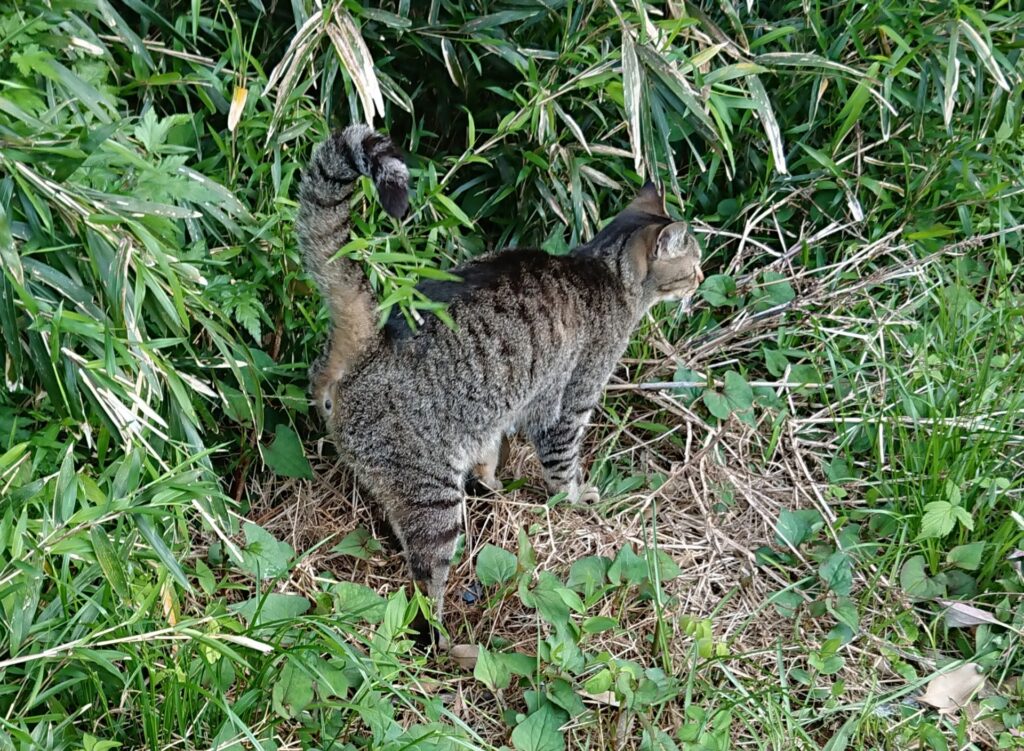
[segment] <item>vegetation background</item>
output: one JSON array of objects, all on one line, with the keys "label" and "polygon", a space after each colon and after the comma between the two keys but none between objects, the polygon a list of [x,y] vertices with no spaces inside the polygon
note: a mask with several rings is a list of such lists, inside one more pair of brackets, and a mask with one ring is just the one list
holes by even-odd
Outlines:
[{"label": "vegetation background", "polygon": [[[412,2],[12,0],[0,9],[0,437],[0,748],[443,749],[1022,748],[1023,331],[1020,263],[1024,220],[1024,10],[1019,2],[631,2],[627,0],[437,0]],[[349,253],[366,264],[384,303],[412,317],[433,314],[412,285],[490,247],[531,244],[562,254],[620,209],[647,176],[667,186],[672,210],[705,231],[707,281],[691,316],[664,306],[646,319],[612,384],[588,451],[606,500],[587,511],[544,499],[521,456],[505,502],[470,505],[476,526],[457,574],[455,638],[485,646],[472,672],[414,654],[403,630],[421,603],[398,589],[398,557],[377,545],[306,408],[305,370],[326,328],[321,305],[301,271],[293,234],[296,184],[311,147],[334,127],[363,119],[385,128],[407,149],[414,176],[413,214],[398,227],[380,212],[366,185]]]}]

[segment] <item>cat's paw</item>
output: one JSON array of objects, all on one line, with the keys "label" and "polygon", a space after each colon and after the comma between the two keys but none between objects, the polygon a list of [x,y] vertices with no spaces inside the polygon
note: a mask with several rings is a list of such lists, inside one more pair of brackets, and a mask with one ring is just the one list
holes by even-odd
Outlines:
[{"label": "cat's paw", "polygon": [[581,503],[591,504],[597,502],[600,498],[599,490],[596,486],[586,483],[578,483],[574,482],[567,490],[567,498],[569,502],[574,504]]},{"label": "cat's paw", "polygon": [[474,495],[486,495],[489,493],[498,493],[504,489],[503,483],[495,476],[496,466],[494,463],[477,463],[467,477],[467,490]]},{"label": "cat's paw", "polygon": [[486,497],[494,495],[505,489],[503,483],[499,480],[495,479],[493,483],[474,474],[470,474],[466,479],[465,488],[467,494],[474,497]]},{"label": "cat's paw", "polygon": [[488,476],[482,476],[477,478],[482,485],[491,491],[496,493],[504,490],[504,486],[503,482],[492,474]]}]

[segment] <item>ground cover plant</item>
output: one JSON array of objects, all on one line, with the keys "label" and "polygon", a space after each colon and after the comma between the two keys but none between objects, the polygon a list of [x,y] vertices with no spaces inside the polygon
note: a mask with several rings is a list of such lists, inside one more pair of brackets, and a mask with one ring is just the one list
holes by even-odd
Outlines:
[{"label": "ground cover plant", "polygon": [[[1024,183],[1024,10],[1019,3],[644,3],[621,0],[161,3],[16,0],[0,9],[0,436],[0,748],[441,749],[1024,748],[1024,585],[1022,240]],[[415,183],[411,216],[394,224],[363,185],[355,239],[341,251],[365,263],[387,312],[396,306],[409,319],[444,313],[412,287],[493,246],[534,245],[559,254],[594,233],[651,176],[666,186],[671,210],[704,232],[706,281],[690,314],[663,305],[643,323],[612,382],[588,438],[587,461],[603,501],[582,509],[545,497],[527,447],[515,443],[500,498],[469,498],[466,533],[449,592],[453,640],[481,646],[477,661],[429,659],[414,650],[406,629],[424,600],[400,587],[405,569],[358,490],[337,466],[305,399],[305,371],[326,328],[325,312],[299,265],[293,231],[298,170],[331,127],[369,119],[407,149]]]}]

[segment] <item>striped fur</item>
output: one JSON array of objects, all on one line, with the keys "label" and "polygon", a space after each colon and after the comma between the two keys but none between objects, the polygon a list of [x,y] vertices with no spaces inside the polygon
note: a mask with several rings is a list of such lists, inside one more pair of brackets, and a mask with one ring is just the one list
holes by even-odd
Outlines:
[{"label": "striped fur", "polygon": [[346,198],[356,172],[373,174],[385,206],[400,215],[406,206],[394,196],[407,180],[387,139],[349,128],[320,148],[314,157],[309,184],[304,183],[299,227],[304,256],[331,308],[333,330],[326,367],[320,370],[320,405],[341,456],[383,509],[406,555],[412,579],[426,588],[440,620],[450,563],[461,528],[466,479],[475,472],[485,484],[498,488],[493,474],[504,436],[518,431],[534,443],[550,493],[565,492],[571,502],[596,498],[596,491],[585,483],[579,455],[586,427],[616,363],[643,314],[660,299],[688,299],[701,281],[700,250],[686,224],[669,219],[655,186],[647,184],[634,201],[589,243],[560,258],[535,250],[517,249],[487,254],[455,270],[461,282],[424,282],[420,288],[429,298],[446,302],[454,327],[430,316],[414,333],[395,318],[380,332],[373,327],[374,301],[367,281],[350,262],[326,262],[348,233]]},{"label": "striped fur", "polygon": [[297,227],[300,248],[306,270],[315,280],[330,309],[331,330],[325,351],[312,366],[310,376],[313,401],[322,409],[330,405],[324,398],[329,384],[339,379],[379,335],[375,325],[376,301],[371,287],[360,267],[350,259],[333,257],[348,242],[350,231],[350,198],[359,175],[372,177],[385,211],[399,219],[408,211],[408,170],[389,138],[364,125],[353,125],[335,133],[315,150],[310,164],[302,177]]}]

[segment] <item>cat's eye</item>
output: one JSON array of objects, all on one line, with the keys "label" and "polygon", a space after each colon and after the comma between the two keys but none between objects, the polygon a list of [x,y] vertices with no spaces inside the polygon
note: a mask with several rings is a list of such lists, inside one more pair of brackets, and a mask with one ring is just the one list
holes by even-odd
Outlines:
[{"label": "cat's eye", "polygon": [[330,398],[326,398],[328,399],[325,399],[323,404],[325,411],[331,411],[332,407],[332,401]]}]

